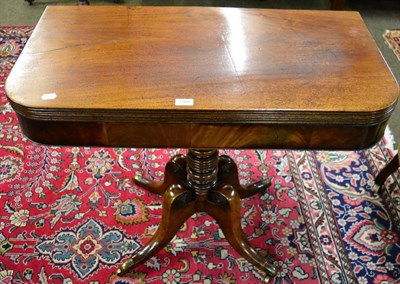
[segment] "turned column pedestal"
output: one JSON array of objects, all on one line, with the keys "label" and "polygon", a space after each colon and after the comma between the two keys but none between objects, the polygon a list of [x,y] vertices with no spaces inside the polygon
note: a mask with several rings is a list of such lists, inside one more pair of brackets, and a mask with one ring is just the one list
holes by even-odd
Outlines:
[{"label": "turned column pedestal", "polygon": [[163,210],[161,222],[156,232],[147,244],[140,249],[133,257],[123,264],[118,271],[118,275],[123,275],[133,268],[143,263],[155,255],[171,241],[185,221],[196,212],[206,212],[216,220],[228,241],[237,252],[256,267],[266,273],[265,281],[268,282],[270,276],[276,276],[276,268],[258,253],[249,243],[241,227],[240,216],[240,199],[249,197],[255,194],[264,192],[270,185],[270,181],[261,181],[244,188],[239,183],[237,166],[229,156],[219,156],[217,149],[189,149],[186,157],[182,155],[174,156],[167,164],[165,170],[165,177],[163,182],[149,181],[140,176],[134,178],[135,183],[153,193],[163,195]]}]

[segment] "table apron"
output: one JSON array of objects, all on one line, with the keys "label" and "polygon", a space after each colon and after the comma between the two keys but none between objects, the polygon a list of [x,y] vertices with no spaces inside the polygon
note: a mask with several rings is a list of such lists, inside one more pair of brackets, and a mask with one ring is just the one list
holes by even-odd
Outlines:
[{"label": "table apron", "polygon": [[374,125],[323,125],[295,124],[291,125],[275,124],[207,124],[131,123],[93,122],[49,121],[32,120],[18,114],[19,121],[23,131],[28,138],[40,143],[54,145],[71,145],[90,146],[123,147],[170,148],[189,148],[250,149],[313,149],[336,150],[350,150],[368,148],[377,143],[383,136],[387,121]]}]

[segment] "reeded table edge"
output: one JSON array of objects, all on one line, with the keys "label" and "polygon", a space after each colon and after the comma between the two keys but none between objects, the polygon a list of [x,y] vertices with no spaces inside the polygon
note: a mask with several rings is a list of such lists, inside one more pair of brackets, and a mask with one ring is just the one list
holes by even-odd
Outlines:
[{"label": "reeded table edge", "polygon": [[250,110],[246,111],[228,110],[184,110],[132,110],[118,109],[114,110],[104,109],[61,109],[29,108],[15,103],[9,98],[10,103],[13,109],[20,115],[30,120],[49,121],[69,121],[92,122],[118,122],[141,123],[186,123],[205,124],[209,123],[216,124],[299,124],[322,125],[373,125],[381,123],[389,119],[396,106],[397,101],[386,108],[379,111],[350,112],[346,111],[304,111],[298,110],[294,111],[286,110]]}]

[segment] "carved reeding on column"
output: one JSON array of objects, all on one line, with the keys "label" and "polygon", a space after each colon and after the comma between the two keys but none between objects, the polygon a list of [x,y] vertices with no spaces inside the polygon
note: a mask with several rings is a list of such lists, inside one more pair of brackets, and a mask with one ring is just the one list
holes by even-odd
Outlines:
[{"label": "carved reeding on column", "polygon": [[216,186],[217,181],[218,165],[218,150],[214,149],[204,149],[200,150],[196,149],[189,149],[187,156],[187,180],[189,187],[193,189],[197,197],[201,200],[205,200],[210,189]]}]

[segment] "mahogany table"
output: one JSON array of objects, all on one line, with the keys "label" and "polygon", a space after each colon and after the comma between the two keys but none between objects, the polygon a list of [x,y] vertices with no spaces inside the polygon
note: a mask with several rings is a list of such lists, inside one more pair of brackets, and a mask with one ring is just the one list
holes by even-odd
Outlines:
[{"label": "mahogany table", "polygon": [[48,7],[42,17],[7,80],[6,91],[11,104],[18,116],[23,132],[31,139],[45,144],[120,147],[176,147],[189,149],[187,156],[174,156],[167,165],[164,182],[149,181],[135,176],[136,183],[153,192],[164,196],[162,219],[155,236],[117,271],[121,275],[152,257],[170,241],[183,223],[196,211],[205,211],[216,219],[228,241],[245,258],[267,274],[266,279],[276,274],[276,268],[251,247],[240,226],[240,199],[265,191],[269,183],[262,181],[244,188],[240,185],[235,164],[228,156],[218,156],[218,148],[355,149],[370,147],[381,138],[398,96],[398,86],[361,18],[357,12],[311,11],[184,7]]}]

